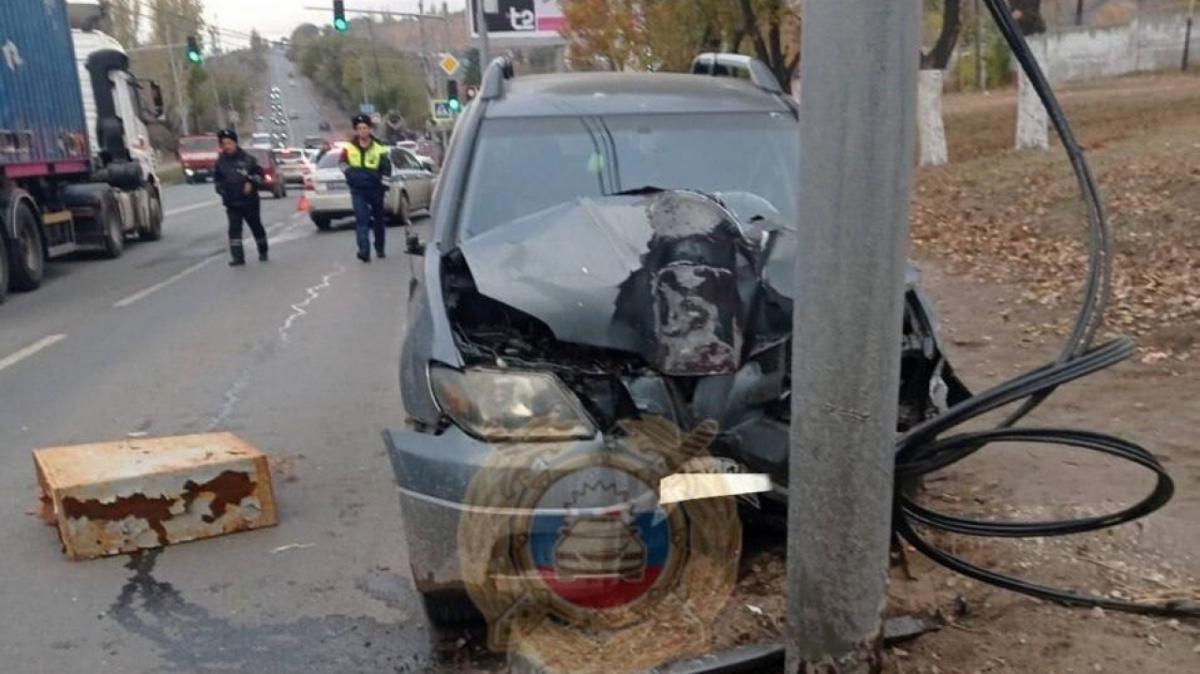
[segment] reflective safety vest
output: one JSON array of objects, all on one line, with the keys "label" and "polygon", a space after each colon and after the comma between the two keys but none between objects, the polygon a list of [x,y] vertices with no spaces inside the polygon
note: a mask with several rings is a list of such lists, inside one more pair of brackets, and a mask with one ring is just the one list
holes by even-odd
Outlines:
[{"label": "reflective safety vest", "polygon": [[363,168],[377,172],[383,159],[388,153],[388,148],[380,143],[375,142],[364,152],[355,141],[345,147],[347,165],[351,168]]}]

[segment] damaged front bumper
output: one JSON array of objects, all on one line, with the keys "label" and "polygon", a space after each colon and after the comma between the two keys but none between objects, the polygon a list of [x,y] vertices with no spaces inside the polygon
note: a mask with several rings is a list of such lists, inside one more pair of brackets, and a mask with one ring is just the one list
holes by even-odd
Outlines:
[{"label": "damaged front bumper", "polygon": [[[406,541],[414,583],[418,591],[425,594],[464,590],[460,563],[457,533],[461,514],[472,507],[464,503],[468,488],[484,467],[491,453],[504,450],[494,443],[474,438],[452,424],[439,434],[390,429],[383,432],[384,439],[395,474],[403,516]],[[600,435],[593,439],[538,444],[547,451],[582,453],[599,450],[605,445]],[[520,480],[515,474],[502,479]],[[510,516],[514,513],[496,513],[500,516]]]}]

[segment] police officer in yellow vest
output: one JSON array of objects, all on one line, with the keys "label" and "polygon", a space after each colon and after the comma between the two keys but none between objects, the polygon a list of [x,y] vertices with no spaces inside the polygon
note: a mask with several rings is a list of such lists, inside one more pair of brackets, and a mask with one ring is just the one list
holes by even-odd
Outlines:
[{"label": "police officer in yellow vest", "polygon": [[374,230],[374,247],[378,258],[385,258],[385,226],[384,197],[387,187],[385,179],[391,175],[392,169],[388,148],[373,136],[371,119],[366,115],[357,115],[352,120],[355,132],[353,139],[343,150],[340,165],[351,193],[356,221],[358,257],[363,262],[370,262],[369,230]]}]

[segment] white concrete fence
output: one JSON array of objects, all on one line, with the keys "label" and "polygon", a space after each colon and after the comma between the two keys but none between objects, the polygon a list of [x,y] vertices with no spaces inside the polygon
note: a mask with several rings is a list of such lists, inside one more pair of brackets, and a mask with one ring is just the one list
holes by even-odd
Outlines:
[{"label": "white concrete fence", "polygon": [[[1127,25],[1103,29],[1071,28],[1030,38],[1031,45],[1053,83],[1065,82],[1100,77],[1116,76],[1137,72],[1176,69],[1180,68],[1186,29],[1186,15],[1159,16],[1142,14]],[[1193,39],[1200,37],[1193,31]]]}]

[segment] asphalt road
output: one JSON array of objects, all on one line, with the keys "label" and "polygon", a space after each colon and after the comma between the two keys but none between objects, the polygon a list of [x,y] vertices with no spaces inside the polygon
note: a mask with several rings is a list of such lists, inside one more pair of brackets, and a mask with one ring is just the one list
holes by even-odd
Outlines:
[{"label": "asphalt road", "polygon": [[[335,129],[349,126],[331,106],[314,95],[310,82],[301,75],[298,67],[287,60],[281,51],[271,50],[267,58],[268,70],[266,88],[255,102],[264,118],[263,122],[256,122],[256,131],[269,132],[281,130],[271,122],[272,113],[268,92],[271,85],[279,86],[286,124],[283,128],[289,135],[288,145],[292,147],[302,147],[305,138],[309,136],[319,136],[332,140],[340,137],[337,131],[323,131],[319,129],[320,122],[328,120]],[[293,113],[299,117],[293,121],[290,117]]]},{"label": "asphalt road", "polygon": [[[379,431],[402,421],[396,363],[405,324],[404,307],[413,260],[402,253],[403,230],[389,229],[391,257],[364,265],[354,258],[353,233],[345,229],[320,234],[296,209],[296,197],[263,201],[263,217],[272,234],[272,260],[231,270],[224,262],[224,215],[209,184],[168,188],[163,241],[129,244],[123,257],[108,262],[89,255],[50,263],[42,290],[12,295],[0,309],[0,608],[0,671],[11,674],[86,672],[429,672],[430,632],[409,585],[398,501]],[[214,430],[233,431],[274,458],[280,525],[274,528],[168,547],[160,551],[84,562],[66,561],[53,530],[34,516],[37,504],[31,452],[34,448],[125,438],[130,432],[164,436]],[[282,83],[287,101],[303,90]]]}]

